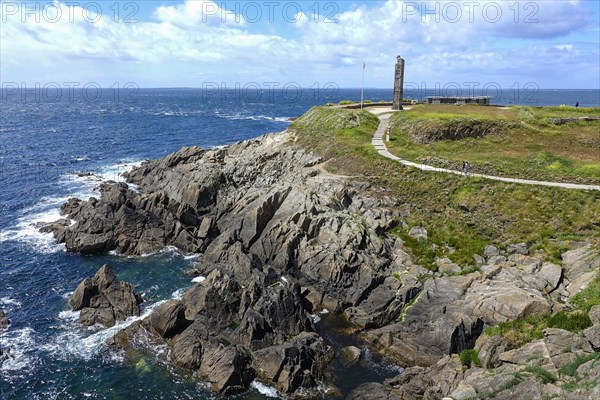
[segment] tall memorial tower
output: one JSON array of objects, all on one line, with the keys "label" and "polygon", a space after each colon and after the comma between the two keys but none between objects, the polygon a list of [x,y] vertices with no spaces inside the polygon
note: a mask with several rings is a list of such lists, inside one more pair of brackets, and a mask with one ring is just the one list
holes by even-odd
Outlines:
[{"label": "tall memorial tower", "polygon": [[398,56],[396,65],[395,69],[394,88],[393,106],[392,107],[393,110],[402,110],[403,91],[404,79],[404,68],[405,60]]}]

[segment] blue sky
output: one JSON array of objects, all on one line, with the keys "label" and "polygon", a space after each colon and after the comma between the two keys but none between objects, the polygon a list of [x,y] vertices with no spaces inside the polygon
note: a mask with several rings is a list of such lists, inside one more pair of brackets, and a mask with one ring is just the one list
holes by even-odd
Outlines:
[{"label": "blue sky", "polygon": [[3,84],[15,82],[29,85],[74,82],[84,85],[91,82],[104,86],[133,82],[141,87],[199,87],[216,84],[232,87],[256,83],[264,87],[294,85],[306,87],[324,86],[332,83],[340,87],[360,87],[363,61],[367,64],[365,79],[367,87],[390,88],[392,84],[396,55],[401,54],[406,59],[406,82],[428,88],[457,85],[461,87],[522,87],[532,84],[540,88],[600,89],[600,0],[544,1],[481,0],[461,1],[278,1],[218,1],[202,0],[118,2],[113,1],[79,2],[28,2],[25,9],[20,2],[0,0],[0,78]]}]

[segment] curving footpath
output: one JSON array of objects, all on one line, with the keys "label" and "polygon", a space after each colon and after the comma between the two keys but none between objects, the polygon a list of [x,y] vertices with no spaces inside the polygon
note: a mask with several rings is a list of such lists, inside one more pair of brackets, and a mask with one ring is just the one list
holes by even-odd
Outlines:
[{"label": "curving footpath", "polygon": [[[404,165],[416,168],[425,171],[432,171],[460,175],[464,174],[461,171],[435,167],[417,163],[402,159],[389,152],[384,141],[384,136],[389,124],[390,114],[391,110],[377,110],[374,114],[380,118],[380,124],[372,139],[372,144],[378,152],[382,156],[396,161]],[[530,185],[535,185],[580,190],[596,190],[600,191],[600,185],[592,185],[554,182],[502,177],[496,176],[473,173],[469,173],[468,177],[478,177],[498,181]]]}]

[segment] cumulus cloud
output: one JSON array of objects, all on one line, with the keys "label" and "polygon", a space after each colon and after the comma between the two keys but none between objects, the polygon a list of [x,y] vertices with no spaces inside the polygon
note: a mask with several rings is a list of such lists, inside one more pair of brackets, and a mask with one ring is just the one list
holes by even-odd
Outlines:
[{"label": "cumulus cloud", "polygon": [[397,54],[403,55],[414,80],[447,79],[466,72],[480,76],[492,72],[496,74],[535,71],[539,61],[570,64],[577,62],[588,69],[590,75],[597,71],[598,37],[588,33],[589,39],[585,42],[560,39],[594,25],[581,1],[514,2],[486,1],[457,2],[388,0],[357,5],[335,15],[335,22],[320,17],[317,23],[308,9],[295,11],[294,25],[281,20],[273,25],[265,12],[258,23],[238,10],[223,9],[222,2],[206,0],[187,0],[177,4],[163,5],[155,9],[150,20],[129,24],[105,17],[91,24],[84,9],[56,1],[54,5],[70,12],[73,17],[52,21],[29,13],[24,23],[20,14],[7,13],[4,5],[0,33],[3,80],[22,80],[30,76],[72,76],[85,80],[94,74],[126,74],[159,85],[166,82],[171,85],[194,85],[193,77],[233,77],[249,80],[270,77],[274,80],[292,77],[309,86],[315,80],[339,82],[340,86],[352,85],[354,71],[367,61],[372,85],[390,86],[389,77]]}]

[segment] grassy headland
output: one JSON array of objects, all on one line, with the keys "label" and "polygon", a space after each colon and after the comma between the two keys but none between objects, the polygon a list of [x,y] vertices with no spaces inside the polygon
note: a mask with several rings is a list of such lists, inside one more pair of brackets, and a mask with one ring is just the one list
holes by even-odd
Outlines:
[{"label": "grassy headland", "polygon": [[600,121],[564,120],[569,118],[590,117],[600,117],[600,108],[546,107],[486,107],[471,105],[458,107],[453,105],[418,105],[410,110],[393,115],[390,122],[392,133],[388,148],[394,154],[402,158],[440,167],[460,169],[463,160],[471,163],[471,171],[502,176],[542,180],[596,183],[600,182]]},{"label": "grassy headland", "polygon": [[[513,184],[437,173],[429,173],[406,167],[380,156],[369,142],[378,125],[378,119],[367,111],[315,107],[293,123],[289,129],[296,133],[298,145],[308,148],[328,160],[327,167],[330,172],[352,176],[369,181],[383,195],[392,195],[402,203],[408,215],[405,221],[409,226],[420,225],[429,231],[428,241],[409,240],[405,229],[398,228],[389,233],[403,237],[418,263],[435,270],[435,257],[447,257],[465,267],[474,265],[473,255],[482,253],[484,246],[491,243],[503,247],[511,243],[527,242],[536,250],[544,253],[547,259],[558,262],[566,240],[590,239],[600,242],[600,193]],[[487,119],[510,123],[529,109],[514,109],[500,116],[486,115]],[[530,146],[548,146],[545,137],[531,137]],[[592,138],[591,131],[587,125],[581,123],[582,137]],[[535,115],[554,114],[552,110],[538,109]],[[498,109],[478,107],[475,112],[485,113]],[[395,128],[404,123],[401,112]],[[471,108],[452,107],[456,110],[467,110]],[[420,113],[417,108],[411,115]],[[469,149],[475,153],[477,146]]]}]

